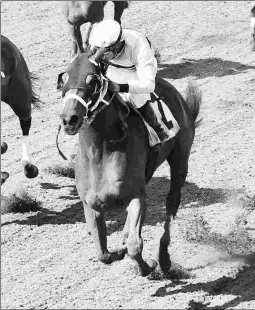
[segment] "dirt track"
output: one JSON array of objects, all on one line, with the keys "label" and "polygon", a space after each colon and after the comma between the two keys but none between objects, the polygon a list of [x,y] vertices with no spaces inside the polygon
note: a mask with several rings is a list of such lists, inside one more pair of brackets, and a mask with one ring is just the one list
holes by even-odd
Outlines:
[{"label": "dirt track", "polygon": [[[74,180],[45,173],[44,169],[55,163],[66,164],[57,153],[55,139],[62,105],[60,93],[56,90],[57,76],[68,62],[70,41],[58,1],[27,1],[5,2],[1,3],[1,32],[16,44],[21,50],[31,71],[39,77],[39,93],[45,104],[41,111],[34,110],[31,134],[31,153],[41,173],[35,181],[24,178],[20,162],[19,122],[5,103],[1,105],[1,128],[3,140],[9,144],[9,151],[2,156],[2,170],[9,172],[11,176],[1,188],[2,194],[8,196],[25,187],[42,204],[38,212],[3,214],[2,221],[1,309],[60,309],[111,308],[200,309],[255,309],[255,292],[254,288],[255,268],[255,167],[254,163],[255,145],[255,112],[254,108],[255,86],[255,54],[248,50],[249,16],[252,3],[248,1],[238,2],[170,2],[166,1],[148,2],[132,2],[130,7],[123,15],[123,26],[142,30],[148,36],[161,55],[159,74],[169,81],[183,94],[190,78],[195,78],[203,91],[203,105],[201,110],[202,124],[197,130],[190,160],[187,182],[184,187],[180,210],[172,228],[172,241],[170,249],[176,272],[171,279],[151,280],[137,276],[130,259],[126,256],[123,261],[106,266],[95,260],[95,249],[84,218],[82,205],[76,193]],[[163,227],[165,195],[169,189],[169,167],[165,162],[157,171],[148,187],[148,215],[143,230],[145,258],[155,257]],[[115,211],[108,214],[108,237],[109,249],[113,249],[118,244],[125,217],[125,211]],[[69,158],[75,151],[76,137],[69,137],[62,134],[60,140],[62,150]],[[113,6],[110,2],[106,7],[106,17],[113,18]]]}]

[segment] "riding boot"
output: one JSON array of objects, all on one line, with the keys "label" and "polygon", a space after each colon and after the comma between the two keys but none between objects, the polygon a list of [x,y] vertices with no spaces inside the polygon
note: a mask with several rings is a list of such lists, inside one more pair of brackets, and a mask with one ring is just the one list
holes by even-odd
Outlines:
[{"label": "riding boot", "polygon": [[156,103],[155,102],[153,103],[149,101],[147,101],[142,107],[138,109],[142,116],[149,125],[154,129],[158,136],[162,144],[173,137],[173,136],[163,121],[159,111],[156,111],[155,107]]}]

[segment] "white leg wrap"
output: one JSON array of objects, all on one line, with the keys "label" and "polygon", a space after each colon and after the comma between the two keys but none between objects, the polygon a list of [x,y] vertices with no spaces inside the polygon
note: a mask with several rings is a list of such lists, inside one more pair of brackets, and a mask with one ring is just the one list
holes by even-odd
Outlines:
[{"label": "white leg wrap", "polygon": [[28,146],[29,142],[28,140],[28,136],[23,136],[22,139],[22,164],[25,165],[29,163],[31,163],[31,158],[28,151]]}]

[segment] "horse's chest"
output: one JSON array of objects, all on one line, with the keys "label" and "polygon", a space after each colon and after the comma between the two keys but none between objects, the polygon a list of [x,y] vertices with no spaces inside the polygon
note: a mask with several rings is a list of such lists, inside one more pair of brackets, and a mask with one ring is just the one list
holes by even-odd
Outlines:
[{"label": "horse's chest", "polygon": [[87,197],[93,197],[95,196],[100,197],[100,200],[106,203],[107,201],[117,199],[121,199],[125,197],[126,192],[124,184],[125,182],[125,171],[126,163],[125,158],[121,158],[113,156],[101,161],[99,163],[95,162],[91,162],[88,168],[88,177],[87,181],[88,185]]}]

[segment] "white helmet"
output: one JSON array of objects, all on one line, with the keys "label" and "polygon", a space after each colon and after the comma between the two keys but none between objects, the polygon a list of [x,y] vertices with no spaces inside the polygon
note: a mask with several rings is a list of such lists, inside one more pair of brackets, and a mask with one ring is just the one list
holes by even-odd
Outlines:
[{"label": "white helmet", "polygon": [[101,47],[104,43],[104,47],[107,47],[112,46],[124,40],[124,36],[123,36],[121,27],[119,23],[113,20],[104,20],[100,22],[99,22],[96,27],[92,31],[92,33],[89,42],[90,40],[90,45],[93,47]]}]

